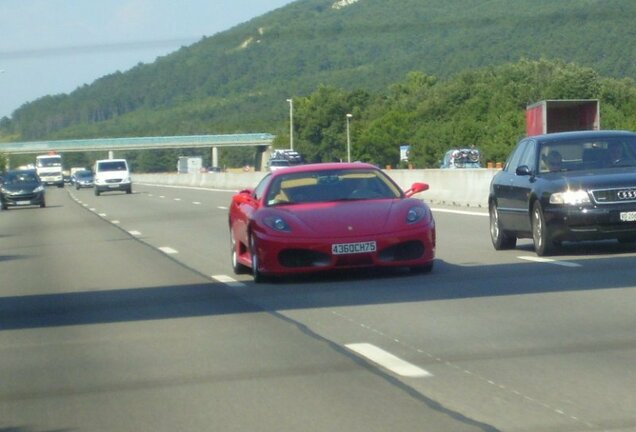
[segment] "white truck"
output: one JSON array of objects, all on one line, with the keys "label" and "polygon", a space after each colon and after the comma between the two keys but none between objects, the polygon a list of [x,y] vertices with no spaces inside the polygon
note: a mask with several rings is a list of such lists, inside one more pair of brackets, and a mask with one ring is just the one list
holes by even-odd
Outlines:
[{"label": "white truck", "polygon": [[50,154],[36,156],[36,163],[35,165],[36,171],[42,182],[47,185],[55,185],[60,188],[64,187],[63,164],[61,155],[53,153],[48,153]]},{"label": "white truck", "polygon": [[181,156],[178,159],[177,168],[178,174],[192,173],[196,173],[201,172],[203,165],[202,161],[202,157]]}]

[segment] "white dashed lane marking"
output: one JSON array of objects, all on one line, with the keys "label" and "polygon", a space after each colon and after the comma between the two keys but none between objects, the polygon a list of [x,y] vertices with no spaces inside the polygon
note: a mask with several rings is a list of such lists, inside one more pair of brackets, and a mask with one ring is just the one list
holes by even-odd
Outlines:
[{"label": "white dashed lane marking", "polygon": [[178,251],[172,248],[168,247],[159,247],[158,249],[165,253],[166,254],[177,254],[178,252]]},{"label": "white dashed lane marking", "polygon": [[519,256],[518,259],[529,261],[541,263],[545,263],[562,266],[567,267],[582,267],[581,264],[565,261],[560,261],[552,259],[545,258],[534,256]]},{"label": "white dashed lane marking", "polygon": [[211,277],[215,280],[228,286],[236,288],[239,287],[243,287],[247,286],[243,283],[238,281],[228,276],[222,275],[212,275]]},{"label": "white dashed lane marking", "polygon": [[378,365],[398,375],[406,377],[416,378],[431,377],[431,373],[396,356],[374,345],[367,343],[353,343],[345,345],[348,349]]}]

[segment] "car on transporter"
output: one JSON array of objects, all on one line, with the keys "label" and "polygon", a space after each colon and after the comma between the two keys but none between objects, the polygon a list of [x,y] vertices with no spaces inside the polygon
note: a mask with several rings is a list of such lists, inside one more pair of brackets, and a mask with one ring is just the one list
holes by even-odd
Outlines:
[{"label": "car on transporter", "polygon": [[574,241],[612,239],[625,243],[636,242],[636,132],[602,130],[553,133],[527,137],[519,141],[502,170],[495,175],[490,184],[489,201],[490,233],[493,246],[498,250],[515,248],[518,238],[531,238],[537,255],[542,256],[556,253],[564,241]]}]

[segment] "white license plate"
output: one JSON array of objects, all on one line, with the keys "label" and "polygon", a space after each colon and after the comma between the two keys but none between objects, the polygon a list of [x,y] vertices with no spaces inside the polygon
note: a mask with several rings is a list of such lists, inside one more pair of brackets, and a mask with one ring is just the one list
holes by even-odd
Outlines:
[{"label": "white license plate", "polygon": [[116,188],[119,188],[119,185],[117,184],[112,184],[107,186],[110,188],[114,188],[112,189]]},{"label": "white license plate", "polygon": [[377,248],[375,241],[367,241],[369,242],[346,243],[336,244],[332,244],[332,255],[356,254],[365,253],[370,253],[375,252]]},{"label": "white license plate", "polygon": [[17,200],[16,205],[29,205],[32,203],[29,201],[18,201]]},{"label": "white license plate", "polygon": [[621,212],[620,215],[620,220],[624,222],[632,222],[636,221],[636,211],[633,211],[629,212]]}]

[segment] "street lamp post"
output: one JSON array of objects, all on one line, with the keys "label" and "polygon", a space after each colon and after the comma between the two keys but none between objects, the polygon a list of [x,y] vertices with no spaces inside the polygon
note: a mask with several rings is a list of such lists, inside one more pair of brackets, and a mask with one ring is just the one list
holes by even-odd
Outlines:
[{"label": "street lamp post", "polygon": [[346,124],[347,144],[347,161],[351,163],[351,151],[350,146],[351,148],[350,131],[350,121],[353,116],[349,113],[347,113],[346,116]]},{"label": "street lamp post", "polygon": [[293,124],[293,100],[294,99],[291,98],[287,99],[288,104],[289,102],[290,112],[290,150],[293,150],[293,131],[294,133]]}]

